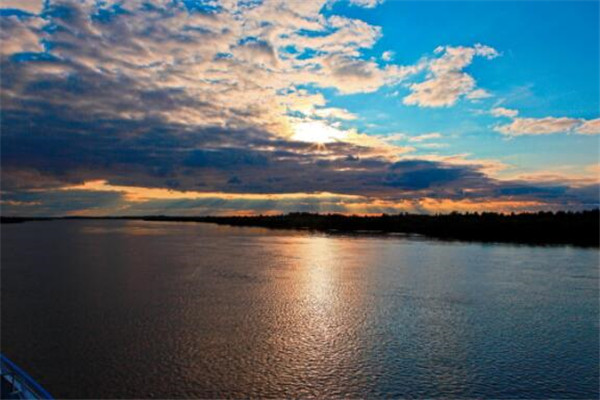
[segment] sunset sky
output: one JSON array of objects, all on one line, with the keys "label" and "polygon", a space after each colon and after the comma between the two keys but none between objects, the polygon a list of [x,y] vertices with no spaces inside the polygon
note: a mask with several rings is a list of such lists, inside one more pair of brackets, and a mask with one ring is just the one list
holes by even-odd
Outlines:
[{"label": "sunset sky", "polygon": [[338,1],[176,1],[64,1],[0,0],[2,214],[23,216],[88,215],[206,215],[272,213],[295,211],[358,213],[570,210],[596,208],[599,202],[600,162],[599,1],[392,1],[364,0]]}]

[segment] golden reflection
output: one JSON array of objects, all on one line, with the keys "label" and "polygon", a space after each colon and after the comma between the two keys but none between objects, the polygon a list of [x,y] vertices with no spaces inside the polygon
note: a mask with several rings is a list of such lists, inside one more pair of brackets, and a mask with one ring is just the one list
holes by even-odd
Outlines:
[{"label": "golden reflection", "polygon": [[364,283],[366,278],[362,274],[365,260],[369,256],[357,257],[353,239],[339,237],[294,235],[285,239],[285,243],[276,243],[281,257],[286,260],[281,282],[275,295],[277,304],[283,305],[274,318],[275,325],[269,331],[271,336],[272,354],[280,355],[274,361],[281,372],[281,377],[294,376],[299,381],[312,383],[304,387],[303,397],[339,397],[341,393],[326,392],[330,389],[346,387],[340,380],[361,376],[360,366],[364,359],[362,338],[365,321]]},{"label": "golden reflection", "polygon": [[337,272],[337,266],[333,257],[336,253],[336,242],[330,238],[324,237],[312,237],[305,247],[303,257],[302,273],[306,291],[312,295],[315,303],[322,309],[331,309],[333,301],[333,292],[338,279]]}]

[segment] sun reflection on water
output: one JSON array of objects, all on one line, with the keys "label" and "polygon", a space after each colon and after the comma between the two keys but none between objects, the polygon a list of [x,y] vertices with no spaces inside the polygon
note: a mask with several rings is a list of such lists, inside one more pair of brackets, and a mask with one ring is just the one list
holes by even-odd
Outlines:
[{"label": "sun reflection on water", "polygon": [[356,264],[351,240],[316,235],[295,238],[279,248],[283,250],[281,256],[294,261],[286,271],[286,279],[278,290],[276,303],[286,305],[276,320],[276,324],[271,331],[272,351],[282,375],[277,380],[287,376],[294,376],[296,382],[304,382],[297,394],[301,396],[335,397],[344,396],[343,388],[350,386],[361,387],[360,382],[368,379],[360,370],[364,359],[363,344],[360,339],[364,328],[364,314],[355,312],[362,309],[363,296],[359,293],[361,285],[352,283],[356,278]]},{"label": "sun reflection on water", "polygon": [[321,237],[313,237],[307,244],[303,250],[302,266],[304,282],[307,292],[311,294],[314,304],[319,306],[322,311],[330,310],[333,308],[335,284],[337,283],[337,266],[335,260],[337,250],[335,242],[329,238]]}]

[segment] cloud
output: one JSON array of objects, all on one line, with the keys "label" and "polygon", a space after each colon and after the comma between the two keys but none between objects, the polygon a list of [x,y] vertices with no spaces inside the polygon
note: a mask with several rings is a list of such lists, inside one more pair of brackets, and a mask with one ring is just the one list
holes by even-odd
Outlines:
[{"label": "cloud", "polygon": [[511,136],[528,135],[538,135],[558,133],[571,131],[571,130],[582,122],[578,119],[562,117],[563,118],[548,117],[544,118],[516,118],[509,124],[504,125],[494,128],[499,132],[505,135]]},{"label": "cloud", "polygon": [[501,107],[497,107],[490,110],[491,116],[509,118],[513,120],[510,123],[502,125],[496,126],[494,130],[508,136],[537,135],[543,135],[561,133],[574,133],[588,135],[593,135],[600,134],[600,118],[588,120],[580,118],[558,117],[528,118],[523,118],[517,117],[520,111]]},{"label": "cloud", "polygon": [[239,46],[231,51],[241,60],[251,63],[256,63],[265,65],[271,67],[276,67],[279,62],[276,51],[271,44],[265,41],[250,41]]},{"label": "cloud", "polygon": [[0,200],[0,205],[17,207],[21,207],[25,206],[27,207],[38,206],[42,205],[42,202],[38,201],[27,201],[7,200]]},{"label": "cloud", "polygon": [[423,82],[410,84],[409,89],[413,92],[403,99],[403,103],[407,105],[415,105],[425,107],[447,107],[455,104],[462,95],[470,99],[478,99],[489,97],[489,93],[482,89],[476,89],[476,83],[472,76],[462,71],[466,67],[472,63],[474,57],[478,56],[488,59],[492,59],[500,55],[495,49],[479,44],[472,47],[459,47],[441,46],[435,49],[435,53],[441,56],[429,62],[427,79]]},{"label": "cloud", "polygon": [[339,108],[331,107],[329,108],[324,108],[315,110],[314,113],[316,116],[324,118],[333,119],[353,120],[358,118],[357,115],[352,113],[345,109]]},{"label": "cloud", "polygon": [[362,7],[369,8],[373,8],[380,4],[381,4],[385,1],[383,0],[349,0],[350,4]]},{"label": "cloud", "polygon": [[278,99],[281,104],[286,107],[287,110],[291,112],[299,112],[306,115],[312,115],[315,111],[315,107],[321,107],[326,105],[326,98],[320,93],[311,93],[302,89],[300,90],[292,89],[280,95]]},{"label": "cloud", "polygon": [[[384,85],[389,76],[386,70],[381,70],[377,63],[373,62],[346,56],[336,54],[323,58],[322,67],[325,74],[315,76],[311,81],[326,87],[335,87],[342,93],[346,94],[362,92],[371,92],[375,91]],[[321,79],[327,76],[326,81]]]},{"label": "cloud", "polygon": [[[343,94],[372,92],[386,85],[395,85],[420,70],[422,66],[380,65],[361,56],[362,49],[372,47],[382,34],[380,28],[359,20],[336,15],[325,17],[320,11],[324,2],[292,7],[284,1],[229,5],[202,12],[190,12],[182,2],[157,3],[153,8],[136,1],[121,3],[82,1],[50,1],[46,9],[39,17],[19,18],[12,16],[0,18],[3,28],[3,105],[8,108],[22,108],[27,101],[32,108],[48,107],[43,102],[64,108],[70,113],[129,119],[159,118],[189,125],[242,127],[255,126],[276,135],[289,135],[291,131],[285,113],[295,107],[291,99],[299,86],[311,86],[306,101],[315,100],[321,88],[332,88]],[[336,118],[350,119],[351,115],[338,109],[318,112]],[[25,89],[43,86],[43,100]],[[15,62],[11,57],[24,51],[32,55]],[[312,106],[323,106],[323,100]]]},{"label": "cloud", "polygon": [[517,116],[518,115],[518,111],[517,110],[500,107],[495,107],[497,108],[493,108],[490,112],[490,114],[496,117],[502,117],[513,118]]},{"label": "cloud", "polygon": [[0,8],[12,9],[24,11],[33,14],[39,14],[43,9],[44,4],[44,0],[0,0]]},{"label": "cloud", "polygon": [[416,136],[413,136],[407,139],[411,142],[420,142],[433,139],[438,139],[442,137],[441,133],[434,132],[433,133],[429,133]]},{"label": "cloud", "polygon": [[472,100],[477,100],[492,97],[492,95],[487,91],[483,89],[476,89],[466,94],[465,98]]},{"label": "cloud", "polygon": [[449,147],[449,145],[445,143],[423,143],[419,145],[420,148],[431,149],[439,149]]},{"label": "cloud", "polygon": [[561,133],[600,134],[598,119],[592,120],[587,120],[576,118],[572,118],[562,117],[558,118],[554,117],[546,117],[542,118],[514,118],[512,122],[508,124],[497,126],[495,130],[507,136],[536,135],[541,135]]},{"label": "cloud", "polygon": [[[148,121],[96,121],[92,124],[56,119],[49,123],[49,117],[5,112],[2,152],[2,174],[3,188],[9,191],[21,191],[36,187],[43,190],[89,181],[106,180],[115,185],[175,189],[182,191],[231,192],[231,177],[236,176],[239,183],[235,185],[237,193],[292,193],[333,192],[343,194],[400,198],[433,195],[442,187],[447,196],[463,197],[464,188],[484,186],[493,191],[495,184],[478,170],[483,166],[477,163],[434,161],[423,163],[393,162],[406,148],[388,145],[380,139],[351,130],[338,132],[345,139],[328,142],[324,149],[317,151],[312,142],[304,143],[279,139],[248,130],[214,129],[189,129],[181,125],[163,123],[157,128]],[[434,179],[436,189],[428,193],[410,193],[411,189],[421,191],[430,187]],[[416,179],[424,179],[422,184],[417,184]]]},{"label": "cloud", "polygon": [[9,16],[5,17],[0,17],[0,41],[2,45],[0,47],[0,54],[4,56],[22,53],[34,53],[44,51],[41,41],[44,36],[42,31],[43,23],[42,19],[35,17],[20,18],[16,16]]},{"label": "cloud", "polygon": [[423,82],[410,85],[412,93],[403,99],[403,103],[407,105],[416,105],[424,107],[441,107],[454,105],[458,98],[462,95],[471,91],[475,85],[475,81],[470,75],[463,73],[456,73],[447,73]]},{"label": "cloud", "polygon": [[[384,185],[400,188],[407,190],[414,190],[427,189],[433,186],[446,186],[450,183],[478,176],[478,172],[456,166],[447,165],[440,168],[439,164],[429,161],[401,161],[394,164],[390,167],[390,172],[385,176]],[[400,170],[400,174],[395,172]]]},{"label": "cloud", "polygon": [[395,55],[395,52],[391,51],[384,51],[382,54],[381,59],[387,62],[392,61]]},{"label": "cloud", "polygon": [[[372,205],[381,200],[389,202],[417,202],[427,198],[447,199],[449,205],[468,199],[475,202],[483,198],[499,200],[509,195],[514,202],[533,201],[549,205],[566,200],[552,193],[526,191],[516,194],[503,194],[499,189],[512,183],[498,181],[489,177],[489,171],[499,167],[490,161],[467,159],[463,156],[429,157],[429,161],[404,159],[402,152],[411,148],[387,145],[383,140],[351,130],[337,130],[342,140],[333,140],[319,150],[312,141],[304,143],[265,135],[259,131],[192,127],[164,122],[158,125],[152,121],[96,120],[92,123],[67,119],[59,120],[52,109],[48,115],[33,116],[15,111],[4,111],[2,153],[2,180],[5,200],[44,203],[35,212],[41,213],[62,212],[71,199],[55,193],[62,188],[103,181],[108,185],[152,190],[152,194],[176,192],[221,193],[218,198],[190,204],[189,211],[177,202],[186,199],[150,199],[131,205],[132,198],[119,196],[98,197],[98,203],[93,203],[93,192],[104,192],[92,188],[74,198],[73,210],[85,211],[84,204],[96,204],[89,210],[100,213],[121,212],[149,213],[167,210],[173,214],[188,212],[217,213],[235,209],[262,210],[253,199],[251,205],[244,196],[222,202],[225,195],[253,194],[260,195],[306,194],[327,192],[345,196],[361,196],[368,199],[348,207],[348,200],[341,200],[318,206],[318,199],[313,199],[309,208],[303,200],[289,201],[284,206],[270,202],[268,209],[281,211],[298,209],[365,212],[376,208]],[[563,191],[574,207],[579,195]],[[20,208],[16,206],[5,210],[13,210],[13,216]],[[537,182],[531,181],[524,185],[535,186]],[[121,209],[124,200],[129,208]]]},{"label": "cloud", "polygon": [[600,184],[600,177],[597,163],[596,165],[588,166],[582,169],[581,166],[561,166],[553,168],[546,168],[540,171],[526,172],[508,176],[507,180],[518,182],[533,183],[536,185],[555,186],[578,188],[587,187]]},{"label": "cloud", "polygon": [[294,211],[347,213],[352,214],[371,214],[409,212],[430,213],[446,213],[452,211],[532,211],[557,207],[543,201],[505,198],[501,199],[493,199],[484,197],[473,199],[454,199],[442,197],[435,198],[423,197],[394,200],[381,199],[364,196],[350,196],[331,193],[301,193],[276,195],[268,194],[222,193],[191,192],[156,190],[141,187],[113,185],[104,181],[95,181],[42,192],[32,192],[22,195],[29,199],[28,201],[9,200],[2,203],[3,215],[42,216],[73,215],[98,216],[105,215],[213,215],[270,214]]},{"label": "cloud", "polygon": [[600,118],[596,118],[596,119],[586,121],[577,127],[575,130],[576,133],[590,135],[596,135],[600,134]]},{"label": "cloud", "polygon": [[382,139],[388,142],[395,142],[407,140],[407,138],[411,136],[410,135],[400,132],[396,132],[398,133],[390,133],[384,136]]}]

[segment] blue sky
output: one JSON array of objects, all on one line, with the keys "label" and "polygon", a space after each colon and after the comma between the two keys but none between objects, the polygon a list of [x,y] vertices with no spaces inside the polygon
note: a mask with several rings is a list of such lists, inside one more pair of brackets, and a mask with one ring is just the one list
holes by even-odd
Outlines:
[{"label": "blue sky", "polygon": [[[593,137],[580,139],[557,135],[522,142],[510,140],[498,135],[491,128],[499,121],[484,112],[497,105],[518,110],[527,117],[568,116],[592,119],[597,118],[600,107],[598,90],[600,65],[598,25],[599,3],[591,1],[574,2],[506,1],[435,2],[431,1],[390,1],[372,9],[365,10],[339,3],[331,9],[332,13],[340,12],[386,28],[384,35],[366,56],[377,57],[387,50],[395,51],[397,62],[414,63],[441,43],[458,47],[467,43],[484,43],[497,49],[503,55],[492,61],[478,60],[465,69],[477,77],[479,84],[493,92],[495,96],[475,104],[458,104],[453,107],[433,110],[402,106],[401,98],[390,99],[384,95],[396,90],[385,88],[376,94],[336,97],[331,101],[335,105],[365,114],[363,130],[370,122],[381,126],[373,132],[384,134],[400,130],[412,133],[434,131],[461,135],[442,151],[447,154],[464,148],[478,156],[503,158],[518,156],[525,159],[515,166],[530,169],[551,166],[558,161],[584,167],[598,159],[597,139]],[[565,154],[563,146],[569,146],[572,150]]]},{"label": "blue sky", "polygon": [[2,41],[2,213],[8,215],[207,214],[268,213],[295,211],[374,213],[382,212],[515,211],[593,208],[598,205],[600,109],[599,1],[310,1],[299,3],[280,1],[81,1],[1,0],[0,18]]}]

